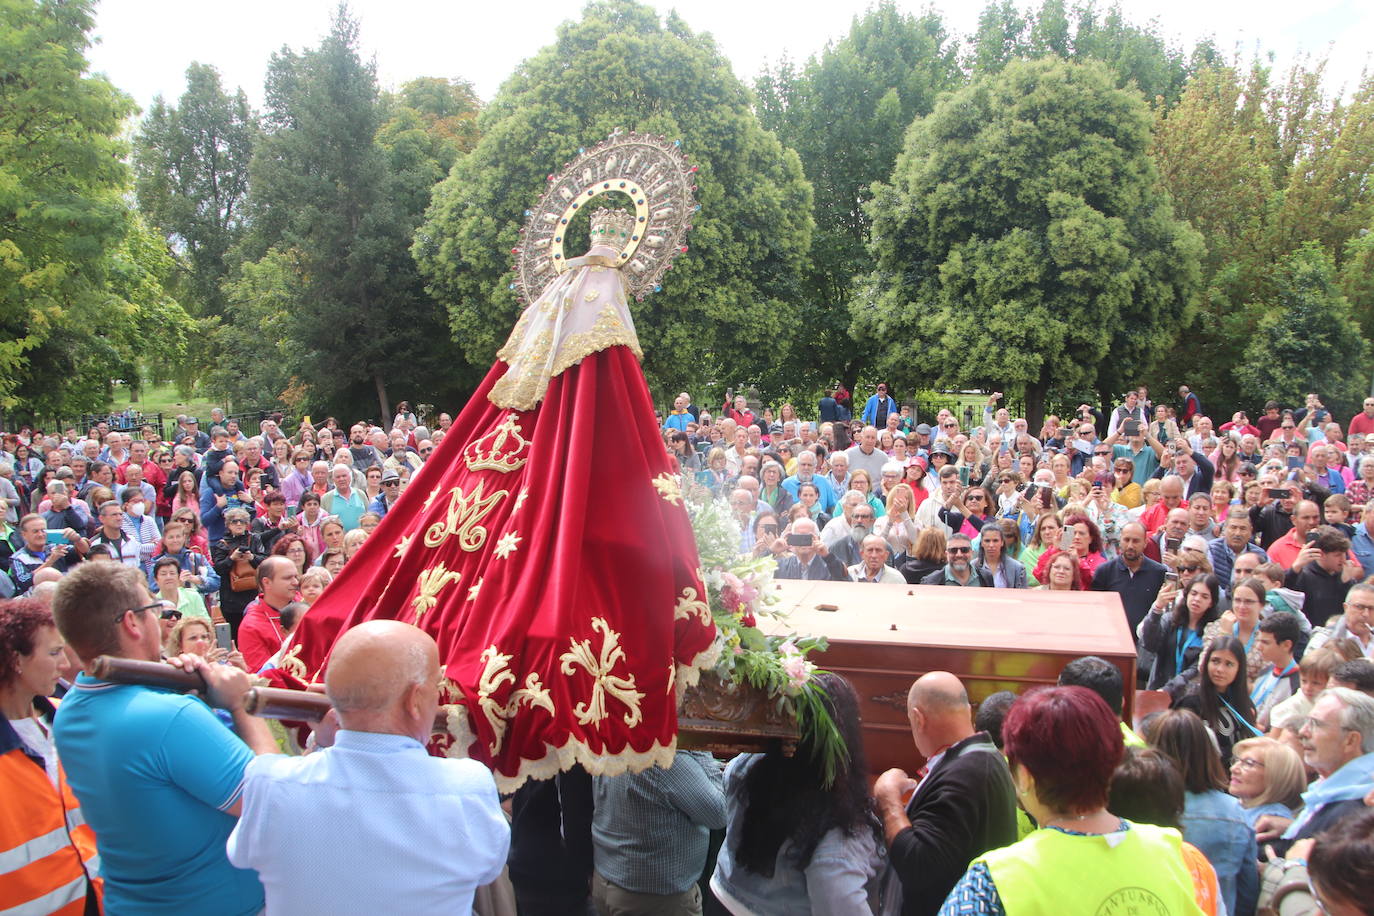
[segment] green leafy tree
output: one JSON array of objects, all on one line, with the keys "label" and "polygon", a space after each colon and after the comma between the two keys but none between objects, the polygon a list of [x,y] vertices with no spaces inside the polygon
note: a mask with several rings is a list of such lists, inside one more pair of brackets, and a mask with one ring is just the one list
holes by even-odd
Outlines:
[{"label": "green leafy tree", "polygon": [[235,365],[253,389],[283,398],[289,388],[292,400],[303,406],[362,411],[370,401],[388,419],[393,386],[445,399],[453,394],[452,353],[440,310],[425,293],[408,248],[422,214],[427,191],[441,173],[439,164],[427,158],[434,149],[419,119],[411,132],[399,121],[381,144],[377,139],[383,116],[373,67],[359,58],[357,24],[342,6],[321,46],[298,53],[286,49],[273,56],[268,72],[264,134],[257,144],[251,166],[253,227],[243,243],[244,254],[259,267],[230,286],[229,333],[257,334],[262,315],[251,299],[266,289],[284,312],[276,336],[292,377],[283,388],[278,369],[251,359]]},{"label": "green leafy tree", "polygon": [[867,270],[870,221],[863,207],[871,197],[871,185],[890,176],[908,124],[931,110],[939,93],[961,83],[955,49],[938,15],[929,12],[918,18],[900,12],[888,1],[855,20],[848,34],[797,72],[787,61],[764,74],[756,83],[761,122],[801,157],[803,168],[815,191],[815,230],[806,267],[798,320],[806,330],[805,346],[793,350],[788,359],[755,360],[758,376],[750,380],[769,392],[805,388],[809,393],[838,379],[852,390],[871,350],[870,343],[849,335],[849,301],[855,292],[855,279]]},{"label": "green leafy tree", "polygon": [[879,343],[881,364],[893,379],[908,385],[979,386],[1023,389],[1032,427],[1051,391],[1094,388],[1108,392],[1124,385],[1168,351],[1177,333],[1190,320],[1203,246],[1199,235],[1175,217],[1147,152],[1152,114],[1138,92],[1113,88],[1111,73],[1101,64],[1075,64],[1048,58],[1034,62],[1018,61],[943,98],[931,114],[913,124],[889,185],[881,186],[871,206],[875,267],[866,296],[854,305],[854,333]]},{"label": "green leafy tree", "polygon": [[1300,403],[1307,392],[1318,392],[1336,415],[1348,415],[1357,410],[1369,381],[1369,343],[1364,339],[1347,299],[1340,292],[1332,259],[1318,243],[1310,242],[1282,260],[1277,273],[1276,300],[1265,304],[1264,313],[1245,351],[1243,362],[1236,369],[1237,381],[1244,395],[1256,403],[1272,398],[1284,403]]},{"label": "green leafy tree", "polygon": [[0,169],[0,409],[24,402],[27,408],[48,411],[98,402],[109,381],[97,393],[70,383],[71,374],[93,350],[99,350],[110,303],[108,252],[119,247],[130,227],[130,215],[121,195],[129,179],[118,137],[123,119],[133,111],[133,103],[103,78],[86,75],[92,3],[77,0],[0,0]]},{"label": "green leafy tree", "polygon": [[231,96],[223,90],[218,72],[211,66],[192,62],[186,73],[187,88],[174,108],[157,96],[142,124],[134,145],[135,186],[140,209],[148,221],[159,229],[184,261],[187,275],[182,299],[200,315],[220,315],[225,307],[220,287],[229,272],[228,255],[242,236],[247,205],[249,165],[258,128],[242,89]]},{"label": "green leafy tree", "polygon": [[660,292],[632,305],[651,385],[661,394],[701,384],[725,370],[754,365],[765,353],[784,352],[810,332],[798,318],[799,279],[812,236],[811,191],[796,155],[759,125],[746,90],[709,37],[695,34],[675,14],[662,21],[654,9],[628,0],[590,2],[580,20],[560,25],[555,43],[530,58],[510,77],[479,117],[482,138],[439,187],[412,249],[433,295],[447,306],[453,333],[469,365],[485,370],[512,327],[521,309],[509,285],[511,261],[525,210],[538,199],[550,171],[619,128],[678,138],[698,171],[700,212],[694,222],[690,255],[677,259]]}]

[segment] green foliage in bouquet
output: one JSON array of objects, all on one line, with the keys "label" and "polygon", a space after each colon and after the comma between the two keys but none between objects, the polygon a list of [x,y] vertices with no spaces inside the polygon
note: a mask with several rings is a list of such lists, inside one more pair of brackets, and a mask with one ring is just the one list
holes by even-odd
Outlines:
[{"label": "green foliage in bouquet", "polygon": [[824,652],[828,644],[823,636],[769,635],[758,627],[759,615],[786,621],[782,613],[765,609],[778,601],[770,587],[776,563],[772,557],[740,556],[739,531],[727,504],[708,493],[690,492],[685,502],[692,522],[711,611],[723,644],[715,672],[723,682],[749,686],[764,691],[780,711],[789,711],[797,722],[803,748],[809,748],[816,763],[823,767],[827,785],[832,784],[840,766],[848,759],[848,750],[830,714],[824,690],[813,678],[821,669],[806,658],[811,652]]}]

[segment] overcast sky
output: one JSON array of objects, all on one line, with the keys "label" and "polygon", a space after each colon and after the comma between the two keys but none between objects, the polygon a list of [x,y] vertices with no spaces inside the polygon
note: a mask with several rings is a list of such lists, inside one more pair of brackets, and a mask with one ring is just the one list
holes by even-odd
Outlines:
[{"label": "overcast sky", "polygon": [[[157,93],[173,101],[184,91],[184,69],[193,61],[211,64],[220,70],[227,87],[243,87],[256,107],[261,104],[264,69],[271,53],[284,45],[299,49],[317,44],[328,28],[336,0],[237,0],[233,4],[195,0],[99,0],[95,33],[99,42],[90,52],[93,69],[104,72],[145,109]],[[352,0],[351,8],[361,23],[361,47],[375,58],[383,87],[394,87],[416,76],[460,77],[471,81],[486,101],[519,63],[553,41],[556,25],[581,13],[578,0],[515,0],[475,3],[470,0]],[[1157,18],[1166,36],[1191,44],[1203,35],[1213,35],[1224,50],[1238,49],[1247,57],[1260,48],[1283,64],[1302,54],[1330,54],[1327,89],[1351,91],[1369,60],[1369,38],[1374,35],[1374,3],[1362,0],[1121,0],[1128,17],[1137,23]],[[742,80],[750,81],[765,65],[786,55],[801,61],[845,34],[854,16],[872,6],[871,0],[834,0],[805,7],[794,0],[649,0],[661,12],[676,8],[694,30],[712,34]],[[931,4],[955,32],[971,32],[984,2],[945,0]],[[917,13],[928,4],[898,0],[900,7]],[[1039,3],[1017,2],[1021,9],[1039,7]]]}]

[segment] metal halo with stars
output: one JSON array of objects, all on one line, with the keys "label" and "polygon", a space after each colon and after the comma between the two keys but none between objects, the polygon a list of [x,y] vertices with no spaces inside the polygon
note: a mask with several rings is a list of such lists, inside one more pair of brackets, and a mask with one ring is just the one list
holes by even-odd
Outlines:
[{"label": "metal halo with stars", "polygon": [[565,231],[575,215],[599,196],[616,193],[628,196],[634,206],[635,228],[616,258],[615,266],[622,270],[628,293],[641,301],[646,294],[661,290],[660,280],[674,257],[689,250],[685,239],[697,206],[694,196],[697,167],[689,164],[676,140],[617,130],[609,138],[591,149],[584,149],[558,173],[548,176],[548,187],[533,210],[526,210],[520,245],[516,249],[515,282],[510,285],[525,304],[533,302],[553,279],[569,268],[564,246]]}]

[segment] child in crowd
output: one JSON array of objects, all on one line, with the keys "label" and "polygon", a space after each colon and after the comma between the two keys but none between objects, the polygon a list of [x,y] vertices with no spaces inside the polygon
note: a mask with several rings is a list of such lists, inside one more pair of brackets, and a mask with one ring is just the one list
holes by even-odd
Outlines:
[{"label": "child in crowd", "polygon": [[203,465],[204,471],[201,476],[202,488],[209,489],[218,496],[226,495],[218,477],[223,465],[233,454],[230,437],[227,431],[221,426],[215,426],[210,431],[211,449],[206,451],[203,457]]},{"label": "child in crowd", "polygon": [[1354,525],[1347,523],[1353,507],[1350,500],[1345,494],[1333,494],[1326,499],[1323,505],[1323,516],[1325,524],[1336,528],[1352,540],[1356,532]]},{"label": "child in crowd", "polygon": [[1270,729],[1269,736],[1287,743],[1302,753],[1297,736],[1302,724],[1311,711],[1318,695],[1326,689],[1332,672],[1346,659],[1335,646],[1325,646],[1304,655],[1299,666],[1299,691],[1271,708],[1269,717]]},{"label": "child in crowd", "polygon": [[1251,697],[1256,709],[1257,722],[1262,731],[1269,731],[1270,714],[1274,707],[1298,693],[1301,688],[1301,675],[1293,654],[1296,645],[1302,634],[1295,615],[1277,612],[1259,621],[1257,642],[1259,653],[1267,664],[1265,669],[1256,680],[1251,691]]},{"label": "child in crowd", "polygon": [[1282,566],[1274,562],[1259,565],[1255,570],[1255,575],[1264,582],[1267,590],[1266,597],[1266,610],[1262,612],[1264,616],[1277,612],[1285,612],[1301,618],[1300,625],[1305,633],[1310,631],[1310,623],[1302,612],[1303,605],[1306,597],[1304,593],[1283,586],[1286,573]]}]

